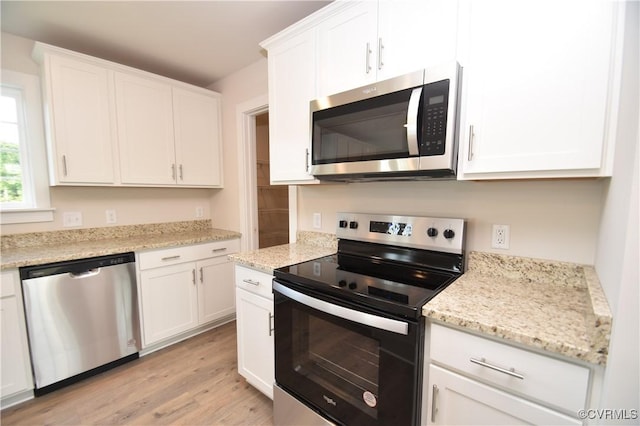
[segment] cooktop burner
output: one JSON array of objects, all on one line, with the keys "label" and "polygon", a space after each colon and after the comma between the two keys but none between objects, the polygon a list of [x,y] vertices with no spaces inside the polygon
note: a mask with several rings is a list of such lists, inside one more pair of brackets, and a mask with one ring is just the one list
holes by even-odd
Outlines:
[{"label": "cooktop burner", "polygon": [[339,299],[353,305],[364,306],[387,314],[416,319],[420,317],[422,306],[435,296],[464,272],[464,241],[465,221],[460,219],[383,215],[339,213],[337,223],[338,250],[336,254],[274,270],[275,278],[301,290]]},{"label": "cooktop burner", "polygon": [[401,271],[387,265],[387,269],[394,271],[385,276],[373,276],[362,270],[350,270],[338,263],[338,254],[324,257],[274,270],[275,278],[302,286],[309,290],[360,304],[364,304],[384,312],[410,318],[419,318],[422,306],[458,277],[461,274],[414,268],[405,268]]}]

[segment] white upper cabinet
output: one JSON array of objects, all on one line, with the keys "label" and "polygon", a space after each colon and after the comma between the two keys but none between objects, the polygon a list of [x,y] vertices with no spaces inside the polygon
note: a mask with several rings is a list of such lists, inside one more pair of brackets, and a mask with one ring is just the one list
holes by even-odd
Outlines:
[{"label": "white upper cabinet", "polygon": [[82,61],[49,55],[43,58],[43,81],[45,105],[50,130],[47,138],[51,184],[87,184],[106,185],[114,183],[114,170],[115,122],[110,74],[108,70]]},{"label": "white upper cabinet", "polygon": [[386,79],[433,65],[455,60],[457,28],[457,0],[380,0],[376,1],[356,2],[335,5],[344,9],[326,19],[320,26],[320,41],[319,96],[325,96]]},{"label": "white upper cabinet", "polygon": [[222,156],[221,135],[221,102],[220,97],[184,89],[173,88],[173,109],[175,140],[175,163],[177,167],[177,185],[222,187],[222,175],[221,160]]},{"label": "white upper cabinet", "polygon": [[280,41],[267,41],[262,44],[268,49],[269,105],[270,178],[272,184],[312,183],[317,182],[309,173],[310,149],[310,102],[316,98],[316,76],[317,72],[316,49],[317,32],[312,29]]},{"label": "white upper cabinet", "polygon": [[347,8],[329,18],[320,25],[320,38],[319,49],[320,53],[319,82],[319,88],[320,96],[330,95],[367,84],[376,81],[377,60],[377,31],[378,5],[376,1],[353,2]]},{"label": "white upper cabinet", "polygon": [[122,183],[128,184],[172,184],[176,182],[177,168],[175,161],[173,116],[171,87],[155,80],[117,72],[115,77],[118,123],[118,135]]},{"label": "white upper cabinet", "polygon": [[180,186],[222,188],[221,117],[220,105],[221,96],[215,92],[114,63],[41,43],[36,43],[32,56],[42,65],[46,109],[51,185],[164,186]]},{"label": "white upper cabinet", "polygon": [[616,2],[595,0],[531,1],[484,0],[466,2],[461,10],[460,61],[464,68],[463,90],[467,92],[462,104],[467,108],[462,120],[459,176],[464,179],[592,176],[609,175],[611,145],[606,142],[615,135],[606,127],[615,114],[611,100],[616,89],[614,61]]}]

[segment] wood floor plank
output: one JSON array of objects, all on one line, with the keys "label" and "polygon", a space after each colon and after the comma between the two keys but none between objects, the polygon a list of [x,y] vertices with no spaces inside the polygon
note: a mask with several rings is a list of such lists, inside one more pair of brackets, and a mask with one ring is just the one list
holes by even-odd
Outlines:
[{"label": "wood floor plank", "polygon": [[237,372],[236,323],[232,322],[214,329],[111,370],[35,399],[4,410],[0,414],[0,421],[3,426],[54,425],[273,425],[271,400],[246,382]]}]

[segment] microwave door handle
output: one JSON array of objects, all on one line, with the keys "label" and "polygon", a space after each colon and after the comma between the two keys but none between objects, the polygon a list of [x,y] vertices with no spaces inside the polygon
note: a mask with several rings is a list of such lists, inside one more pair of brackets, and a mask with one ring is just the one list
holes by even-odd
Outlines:
[{"label": "microwave door handle", "polygon": [[408,148],[410,156],[419,156],[418,139],[418,119],[419,109],[422,92],[422,87],[414,88],[410,96],[407,113],[406,129]]}]

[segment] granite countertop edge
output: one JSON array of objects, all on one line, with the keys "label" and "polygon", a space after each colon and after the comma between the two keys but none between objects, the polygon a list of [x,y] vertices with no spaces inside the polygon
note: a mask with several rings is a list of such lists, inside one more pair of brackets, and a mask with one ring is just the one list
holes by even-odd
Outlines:
[{"label": "granite countertop edge", "polygon": [[90,240],[72,242],[66,241],[60,241],[34,246],[7,248],[3,249],[0,264],[2,270],[64,261],[136,251],[173,247],[236,239],[241,237],[240,233],[223,229],[213,228],[206,229],[134,235],[129,237],[121,236],[114,238],[101,238]]},{"label": "granite countertop edge", "polygon": [[[471,253],[468,271],[423,307],[423,315],[431,320],[540,350],[597,365],[606,366],[612,321],[610,309],[594,268],[591,266],[504,256]],[[501,270],[505,262],[517,266],[510,270]],[[472,265],[479,257],[482,265]],[[525,270],[534,278],[530,280]]]}]

